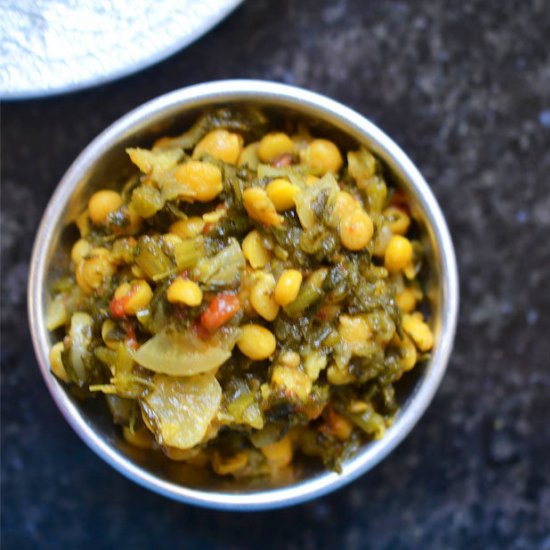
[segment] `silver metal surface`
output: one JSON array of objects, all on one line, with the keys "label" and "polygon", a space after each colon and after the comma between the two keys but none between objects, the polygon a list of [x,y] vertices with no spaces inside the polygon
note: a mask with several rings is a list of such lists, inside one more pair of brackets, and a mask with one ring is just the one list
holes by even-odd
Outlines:
[{"label": "silver metal surface", "polygon": [[[406,154],[381,130],[359,114],[330,99],[301,89],[268,82],[236,80],[209,83],[178,90],[147,103],[117,121],[94,140],[79,156],[62,179],[45,212],[36,238],[31,263],[28,300],[31,331],[40,368],[50,392],[61,411],[80,437],[102,458],[133,481],[173,499],[206,507],[239,510],[257,510],[291,505],[319,496],[344,485],[373,467],[398,445],[410,431],[427,408],[443,377],[452,348],[458,313],[458,277],[453,245],[441,211],[428,185]],[[428,249],[431,272],[428,295],[431,302],[435,346],[430,361],[406,396],[394,423],[383,439],[366,444],[355,457],[344,463],[341,475],[310,466],[297,466],[285,478],[256,480],[247,482],[222,479],[206,472],[188,471],[179,463],[172,463],[126,445],[107,416],[70,396],[49,370],[48,352],[53,341],[45,326],[45,306],[51,270],[58,261],[57,252],[61,246],[63,229],[85,203],[93,190],[105,184],[105,178],[128,164],[123,151],[127,145],[149,145],[154,138],[167,133],[178,124],[185,126],[203,109],[222,104],[251,104],[260,105],[267,109],[321,122],[325,132],[335,132],[343,137],[365,145],[381,158],[412,199],[414,213],[421,226]]]},{"label": "silver metal surface", "polygon": [[100,84],[140,70],[165,58],[191,43],[209,30],[234,9],[242,0],[12,0],[3,0],[0,21],[0,94],[2,98],[21,99],[67,92]]}]

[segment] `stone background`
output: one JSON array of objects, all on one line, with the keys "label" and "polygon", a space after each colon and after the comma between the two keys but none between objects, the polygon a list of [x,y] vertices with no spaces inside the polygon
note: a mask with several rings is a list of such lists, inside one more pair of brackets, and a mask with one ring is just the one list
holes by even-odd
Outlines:
[{"label": "stone background", "polygon": [[[215,30],[185,50],[153,68],[109,85],[67,96],[2,105],[1,327],[2,395],[2,536],[4,548],[110,548],[115,547],[256,548],[491,549],[550,549],[550,165],[550,5],[547,0],[428,0],[410,1],[340,0],[248,0]],[[461,314],[455,350],[443,385],[426,415],[405,442],[377,468],[343,490],[314,502],[286,510],[249,514],[211,512],[173,503],[132,484],[101,461],[77,438],[54,406],[38,373],[27,326],[26,287],[32,239],[50,194],[73,159],[94,136],[125,112],[160,94],[188,84],[229,77],[276,79],[324,93],[360,111],[382,127],[407,151],[430,182],[448,220],[457,250],[461,280]]]}]

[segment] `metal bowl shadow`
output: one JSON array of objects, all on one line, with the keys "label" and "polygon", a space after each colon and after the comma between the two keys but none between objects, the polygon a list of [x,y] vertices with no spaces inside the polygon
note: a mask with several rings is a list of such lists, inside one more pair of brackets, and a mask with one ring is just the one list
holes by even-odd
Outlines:
[{"label": "metal bowl shadow", "polygon": [[[128,478],[160,494],[179,501],[206,507],[231,510],[259,510],[293,505],[320,496],[343,486],[375,466],[403,440],[426,410],[443,377],[453,344],[458,312],[458,279],[455,255],[448,229],[438,204],[425,180],[409,158],[382,130],[356,112],[326,97],[301,89],[265,81],[231,80],[196,85],[173,92],[146,103],[124,116],[99,135],[78,157],[66,173],[49,202],[37,234],[32,256],[28,292],[28,311],[34,347],[42,374],[52,396],[66,419],[80,437],[95,453]],[[428,293],[435,344],[431,358],[424,368],[418,369],[401,392],[401,406],[393,425],[382,439],[365,444],[355,456],[344,463],[340,474],[306,462],[297,465],[280,477],[245,481],[222,479],[212,474],[169,461],[158,454],[133,448],[126,444],[98,399],[82,402],[74,398],[50,372],[48,354],[53,341],[45,325],[45,306],[53,272],[64,260],[61,254],[66,226],[85,205],[92,192],[112,179],[113,174],[122,175],[130,166],[123,151],[126,147],[151,144],[155,137],[182,129],[205,109],[221,105],[252,105],[260,106],[268,111],[301,119],[316,127],[315,131],[351,145],[364,144],[384,162],[392,177],[411,198],[413,214],[418,222],[428,251],[429,272]]]}]

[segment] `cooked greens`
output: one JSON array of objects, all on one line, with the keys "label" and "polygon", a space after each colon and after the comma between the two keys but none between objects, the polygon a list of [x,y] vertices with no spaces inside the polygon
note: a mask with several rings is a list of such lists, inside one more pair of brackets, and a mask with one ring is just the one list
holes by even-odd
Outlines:
[{"label": "cooked greens", "polygon": [[269,475],[305,455],[320,458],[326,466],[335,469],[364,442],[383,437],[397,410],[395,387],[402,376],[426,358],[433,345],[433,335],[420,310],[424,298],[419,276],[424,254],[405,194],[391,186],[379,161],[364,147],[344,152],[333,140],[312,137],[306,128],[291,121],[271,120],[258,109],[222,109],[204,114],[181,136],[160,138],[151,148],[128,148],[129,159],[137,168],[135,176],[119,191],[104,189],[94,193],[76,223],[81,236],[73,245],[65,274],[51,287],[46,326],[60,337],[50,352],[52,372],[81,397],[102,394],[126,441],[141,448],[165,452],[167,458],[213,469],[218,475],[248,476]]}]

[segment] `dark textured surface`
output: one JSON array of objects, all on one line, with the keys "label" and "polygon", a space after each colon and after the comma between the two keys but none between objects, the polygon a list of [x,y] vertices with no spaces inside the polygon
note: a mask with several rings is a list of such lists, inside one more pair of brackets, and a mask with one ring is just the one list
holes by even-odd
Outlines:
[{"label": "dark textured surface", "polygon": [[[2,536],[4,548],[46,547],[59,548],[157,546],[196,548],[409,548],[550,549],[550,149],[550,6],[546,0],[453,2],[443,0],[403,1],[285,1],[251,0],[203,40],[153,69],[100,89],[48,100],[2,106],[2,347]],[[32,238],[49,196],[71,161],[98,132],[131,108],[159,94],[187,84],[226,77],[252,77],[281,80],[328,94],[372,118],[406,149],[431,184],[446,215],[457,247],[462,291],[461,317],[456,345],[447,376],[429,411],[406,441],[376,469],[338,493],[293,509],[244,515],[205,511],[173,503],[133,485],[93,455],[75,436],[53,404],[39,375],[27,330],[25,289]]]}]

